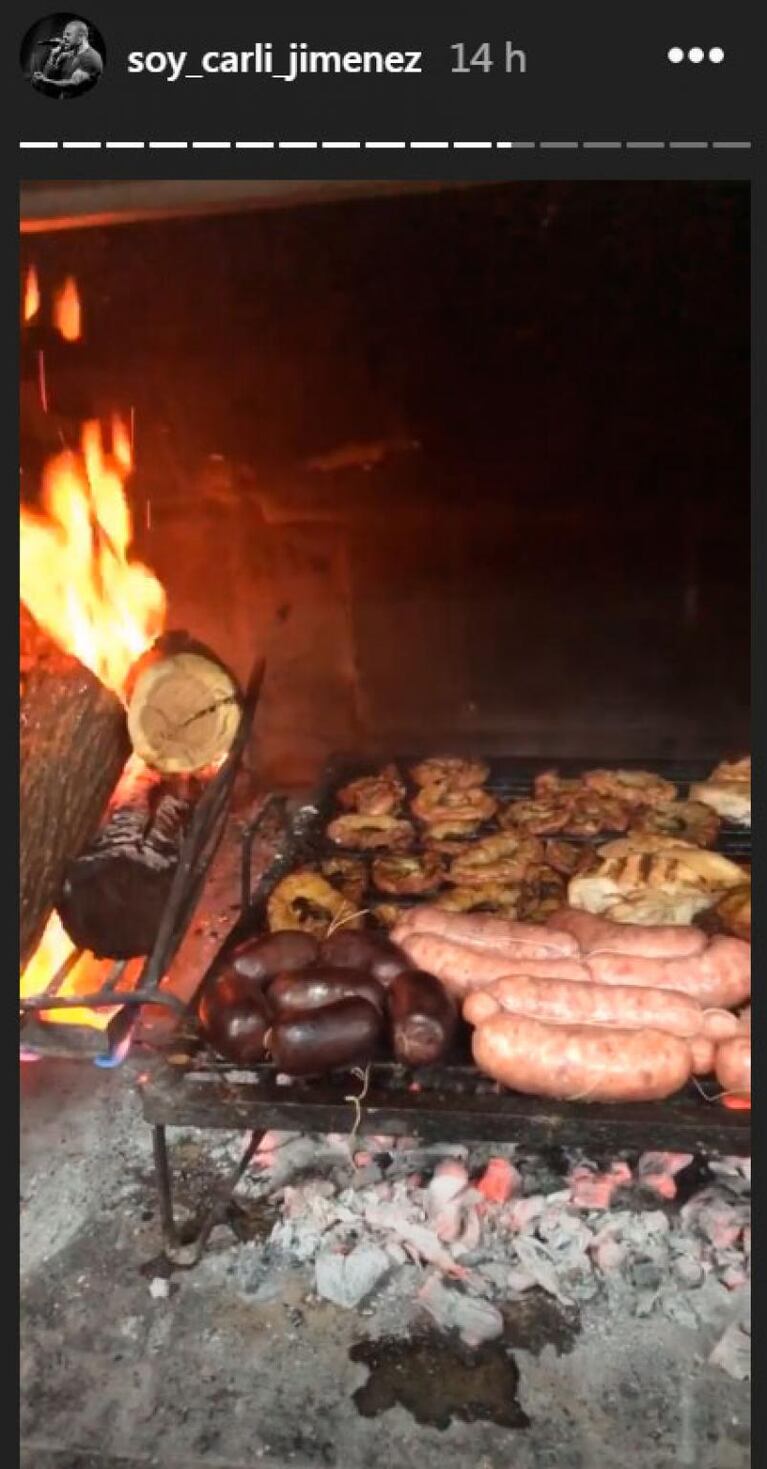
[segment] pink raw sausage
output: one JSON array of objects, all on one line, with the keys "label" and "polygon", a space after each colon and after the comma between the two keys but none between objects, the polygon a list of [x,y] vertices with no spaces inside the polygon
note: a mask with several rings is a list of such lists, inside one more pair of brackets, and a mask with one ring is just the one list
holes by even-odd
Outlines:
[{"label": "pink raw sausage", "polygon": [[[461,996],[473,989],[483,988],[522,965],[527,973],[536,962],[546,966],[547,973],[561,974],[561,967],[566,961],[554,959],[543,961],[528,960],[518,961],[492,950],[481,951],[451,941],[429,932],[418,932],[399,938],[399,946],[408,956],[415,967],[435,975],[454,995]],[[579,980],[589,978],[584,966],[567,960],[572,966],[566,977]]]},{"label": "pink raw sausage", "polygon": [[599,983],[638,985],[677,990],[697,998],[704,1007],[733,1008],[750,997],[750,944],[733,937],[716,936],[700,955],[688,958],[665,959],[604,953],[589,955],[588,967],[593,978]]},{"label": "pink raw sausage", "polygon": [[[500,978],[486,990],[468,995],[464,1003],[463,1016],[471,1023],[480,1023],[482,1012],[493,1013],[486,1001],[492,1001],[504,1011],[551,1023],[567,1025],[577,1024],[622,1027],[630,1029],[656,1029],[689,1038],[704,1030],[704,1014],[701,1006],[691,997],[669,990],[579,982],[551,978],[517,975]],[[736,1022],[732,1016],[734,1033]]]},{"label": "pink raw sausage", "polygon": [[557,931],[566,931],[577,939],[584,954],[607,952],[653,958],[686,958],[702,952],[707,941],[704,932],[692,926],[658,925],[659,926],[620,923],[573,908],[565,907],[551,915],[549,922]]},{"label": "pink raw sausage", "polygon": [[663,1099],[683,1087],[691,1075],[692,1057],[689,1041],[652,1029],[631,1030],[606,1027],[553,1025],[501,1012],[479,1025],[472,1036],[472,1053],[478,1066],[500,1083],[523,1093],[575,1101],[648,1101]]},{"label": "pink raw sausage", "polygon": [[547,926],[508,920],[493,915],[452,913],[432,905],[425,904],[412,909],[396,924],[391,936],[395,943],[401,943],[407,935],[425,931],[482,951],[491,950],[506,953],[508,957],[524,957],[537,958],[579,956],[578,942],[572,934],[557,931]]},{"label": "pink raw sausage", "polygon": [[716,1050],[715,1069],[717,1079],[725,1092],[751,1096],[751,1039],[749,1035],[736,1037],[720,1044]]},{"label": "pink raw sausage", "polygon": [[694,1075],[703,1076],[709,1075],[714,1069],[716,1048],[714,1041],[702,1034],[691,1037],[689,1042],[692,1056],[692,1070]]}]

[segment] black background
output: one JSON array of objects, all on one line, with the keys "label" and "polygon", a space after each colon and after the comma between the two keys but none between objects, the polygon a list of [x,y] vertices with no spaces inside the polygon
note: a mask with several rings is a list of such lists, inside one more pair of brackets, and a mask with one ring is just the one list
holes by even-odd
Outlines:
[{"label": "black background", "polygon": [[[447,5],[427,15],[424,8],[394,2],[379,10],[343,4],[286,4],[276,7],[152,5],[98,5],[91,14],[109,48],[110,68],[105,83],[67,113],[66,136],[73,139],[294,139],[609,141],[751,140],[760,85],[759,53],[752,43],[747,9],[697,4],[645,4],[634,20],[622,7],[600,1],[583,8],[554,5]],[[315,47],[424,49],[424,76],[306,78],[291,84],[248,76],[209,77],[172,84],[161,77],[127,75],[129,50],[187,49],[193,71],[205,49],[250,49],[256,41],[304,40]],[[435,174],[504,174],[552,165],[547,158],[461,152],[321,154],[320,172],[326,176]],[[145,153],[140,171],[159,176],[211,171],[221,174],[300,176],[312,155],[232,151],[210,155]],[[499,56],[506,39],[527,51],[528,73],[508,77],[499,65],[490,74],[451,75],[451,43],[463,40],[472,48],[489,40]],[[21,137],[49,140],[64,123],[30,90],[16,62],[9,89]],[[623,152],[620,173],[701,172],[711,158]],[[70,176],[131,171],[124,157],[72,153],[67,160]],[[671,45],[723,46],[725,62],[671,65],[666,58]],[[579,154],[577,168],[614,174],[615,155]],[[47,177],[52,155],[26,153],[23,170],[28,176]],[[721,176],[744,170],[743,154],[717,153],[716,170]],[[14,5],[21,35],[33,19],[28,6]]]}]

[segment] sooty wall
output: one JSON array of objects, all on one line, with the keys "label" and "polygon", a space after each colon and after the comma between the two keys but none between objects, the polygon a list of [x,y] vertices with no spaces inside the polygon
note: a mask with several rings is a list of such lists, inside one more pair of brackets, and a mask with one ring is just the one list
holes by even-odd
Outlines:
[{"label": "sooty wall", "polygon": [[[75,273],[83,295],[86,338],[71,348],[49,345],[53,406],[66,433],[83,413],[114,406],[134,407],[138,464],[134,486],[140,549],[168,581],[173,617],[212,639],[242,671],[263,641],[273,607],[289,602],[294,611],[273,645],[260,723],[259,758],[270,775],[304,780],[333,746],[445,743],[551,754],[715,755],[748,744],[749,650],[748,192],[745,186],[687,182],[515,184],[270,212],[137,224],[24,238],[24,262],[34,259],[46,293],[64,274]],[[23,438],[26,492],[32,494],[46,434],[27,420]],[[349,466],[309,467],[341,447]]]}]

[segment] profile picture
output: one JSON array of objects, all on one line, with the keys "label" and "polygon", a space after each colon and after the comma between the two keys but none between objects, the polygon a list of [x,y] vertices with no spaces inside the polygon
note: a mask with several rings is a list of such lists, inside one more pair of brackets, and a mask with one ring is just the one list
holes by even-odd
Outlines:
[{"label": "profile picture", "polygon": [[58,12],[43,18],[28,29],[22,41],[20,59],[23,72],[36,91],[57,101],[73,100],[92,90],[100,82],[106,62],[106,49],[100,30],[84,17],[67,12]]}]

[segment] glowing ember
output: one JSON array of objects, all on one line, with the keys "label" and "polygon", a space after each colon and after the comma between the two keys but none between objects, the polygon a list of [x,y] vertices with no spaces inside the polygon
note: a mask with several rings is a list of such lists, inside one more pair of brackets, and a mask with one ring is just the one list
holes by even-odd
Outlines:
[{"label": "glowing ember", "polygon": [[38,278],[35,266],[31,265],[26,273],[23,302],[23,318],[26,323],[30,321],[38,314],[41,299]]},{"label": "glowing ember", "polygon": [[21,509],[21,598],[40,626],[67,652],[75,655],[109,687],[120,694],[130,667],[164,629],[165,597],[161,584],[149,569],[129,557],[133,528],[124,486],[132,465],[128,431],[118,418],[112,425],[111,452],[105,450],[100,423],[90,421],[83,426],[81,454],[65,451],[47,463],[43,478],[43,514]]},{"label": "glowing ember", "polygon": [[78,340],[82,334],[81,307],[79,294],[76,282],[73,277],[68,277],[63,286],[56,294],[54,299],[53,318],[55,326],[65,340],[72,342]]}]

